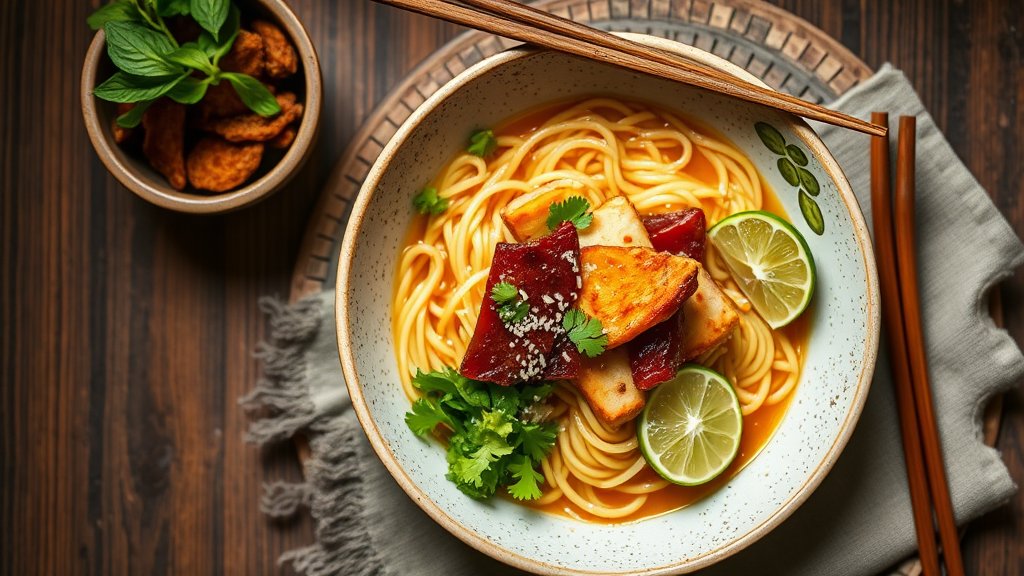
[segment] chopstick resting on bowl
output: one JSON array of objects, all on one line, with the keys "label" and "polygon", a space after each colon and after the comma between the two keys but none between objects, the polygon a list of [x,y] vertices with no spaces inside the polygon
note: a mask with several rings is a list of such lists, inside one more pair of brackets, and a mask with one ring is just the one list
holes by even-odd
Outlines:
[{"label": "chopstick resting on bowl", "polygon": [[509,0],[466,0],[472,7],[443,0],[374,0],[377,2],[524,42],[695,86],[811,119],[877,136],[884,136],[887,129],[805,101],[799,98],[749,83],[722,72],[692,62],[682,57],[603,32]]},{"label": "chopstick resting on bowl", "polygon": [[[890,352],[915,525],[923,573],[927,576],[941,576],[932,512],[934,507],[942,544],[942,554],[949,576],[962,576],[964,572],[935,418],[928,378],[919,303],[914,234],[914,176],[916,125],[914,117],[902,116],[899,123],[895,218],[893,214],[890,184],[890,160],[888,138],[875,137],[871,145],[872,207],[876,250],[883,301],[884,322]],[[872,123],[888,125],[888,114],[872,113]],[[894,235],[894,221],[898,232]]]}]

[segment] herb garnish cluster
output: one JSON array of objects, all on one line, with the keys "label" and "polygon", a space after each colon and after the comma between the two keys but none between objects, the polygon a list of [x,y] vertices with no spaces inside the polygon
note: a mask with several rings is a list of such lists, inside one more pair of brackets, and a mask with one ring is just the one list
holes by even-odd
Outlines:
[{"label": "herb garnish cluster", "polygon": [[[239,31],[241,14],[229,0],[119,0],[98,9],[86,21],[93,30],[105,29],[108,54],[119,71],[94,89],[93,95],[104,100],[120,103],[138,103],[134,108],[117,119],[117,124],[127,129],[138,125],[144,113],[156,99],[166,96],[182,104],[195,104],[203,98],[208,86],[228,80],[244,104],[259,115],[268,116],[280,113],[281,108],[276,99],[264,85],[250,75],[222,71],[218,66],[220,60],[230,49]],[[204,29],[197,41],[179,45],[163,19],[174,16],[190,16]]]}]

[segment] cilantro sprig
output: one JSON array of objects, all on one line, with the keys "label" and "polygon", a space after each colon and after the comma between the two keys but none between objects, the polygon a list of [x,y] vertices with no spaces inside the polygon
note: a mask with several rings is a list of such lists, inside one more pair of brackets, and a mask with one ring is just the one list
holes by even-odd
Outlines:
[{"label": "cilantro sprig", "polygon": [[[132,111],[117,118],[117,125],[127,128],[135,127],[141,121],[142,113],[156,99],[166,96],[182,104],[194,104],[203,98],[208,87],[227,80],[243,102],[259,115],[268,116],[280,113],[281,109],[275,98],[262,83],[249,75],[222,71],[219,66],[220,59],[228,53],[239,32],[240,13],[230,0],[118,0],[100,8],[87,18],[87,24],[94,30],[105,29],[108,55],[119,71],[92,90],[95,97],[112,102],[138,104]],[[197,41],[179,45],[163,19],[176,16],[190,16],[204,29]]]},{"label": "cilantro sprig", "polygon": [[517,287],[507,282],[502,282],[494,285],[491,292],[491,298],[498,304],[497,313],[502,322],[506,324],[514,324],[519,322],[524,319],[529,312],[529,304],[526,298],[524,298]]},{"label": "cilantro sprig", "polygon": [[444,212],[448,207],[449,203],[448,199],[439,197],[436,188],[426,188],[415,196],[413,200],[414,205],[421,214],[427,214],[438,215]]},{"label": "cilantro sprig", "polygon": [[517,416],[521,410],[534,402],[543,400],[555,387],[550,383],[504,387],[463,377],[450,367],[441,371],[426,373],[419,371],[413,379],[414,386],[426,395],[413,403],[412,411],[406,414],[406,423],[415,434],[422,436],[429,434],[440,424],[452,430],[447,447],[448,472],[445,477],[455,483],[462,492],[472,497],[482,499],[492,497],[499,486],[506,486],[512,496],[521,500],[537,499],[542,495],[540,487],[543,477],[535,468],[553,447],[557,431],[557,422],[531,423],[520,420]]},{"label": "cilantro sprig", "polygon": [[598,318],[589,318],[582,310],[573,309],[568,311],[563,319],[563,326],[569,338],[577,347],[578,351],[592,358],[597,356],[604,352],[609,340],[607,335],[603,333],[603,326]]},{"label": "cilantro sprig", "polygon": [[551,204],[549,208],[549,215],[546,222],[548,227],[552,231],[556,229],[561,222],[566,221],[572,222],[577,229],[585,229],[592,223],[593,215],[587,212],[590,208],[590,203],[584,198],[580,196],[572,196],[562,202]]},{"label": "cilantro sprig", "polygon": [[494,153],[498,147],[498,143],[492,131],[488,129],[474,131],[471,136],[467,151],[471,154],[483,158],[487,157]]}]

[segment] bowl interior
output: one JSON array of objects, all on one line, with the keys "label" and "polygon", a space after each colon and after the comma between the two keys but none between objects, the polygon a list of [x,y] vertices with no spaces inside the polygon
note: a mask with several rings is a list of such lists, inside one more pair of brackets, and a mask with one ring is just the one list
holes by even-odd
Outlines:
[{"label": "bowl interior", "polygon": [[[90,94],[94,87],[113,75],[118,70],[107,56],[104,35],[99,32],[88,50],[83,75],[83,108],[90,137],[101,159],[122,183],[147,200],[167,208],[188,212],[208,213],[230,211],[254,203],[285,185],[303,165],[315,140],[319,115],[321,94],[319,65],[311,42],[294,14],[281,1],[239,1],[243,27],[253,20],[261,19],[276,23],[290,39],[299,57],[299,70],[281,83],[280,90],[295,92],[298,101],[304,103],[304,111],[293,144],[284,150],[266,149],[259,168],[249,182],[237,189],[222,193],[209,193],[194,189],[189,183],[183,191],[174,189],[163,175],[153,169],[141,151],[141,138],[138,133],[127,144],[119,145],[114,141],[111,127],[117,113],[117,105],[94,97]],[[186,130],[186,152],[191,146],[192,142]]]},{"label": "bowl interior", "polygon": [[[374,448],[404,489],[439,523],[469,544],[507,563],[541,573],[652,573],[692,571],[742,549],[787,517],[821,481],[851,433],[868,390],[877,345],[878,315],[874,266],[864,221],[846,179],[820,141],[803,122],[785,114],[685,86],[553,52],[516,49],[490,58],[456,78],[421,107],[395,136],[369,174],[355,206],[342,250],[338,286],[339,349],[353,403]],[[467,498],[445,479],[446,463],[441,445],[415,437],[403,422],[409,404],[401,389],[390,328],[390,299],[396,263],[412,214],[411,199],[464,144],[469,133],[545,103],[583,95],[609,95],[646,101],[693,117],[723,134],[750,157],[812,249],[817,265],[818,281],[805,368],[788,413],[764,451],[726,486],[683,510],[628,524],[612,525],[589,524],[543,514],[498,498],[483,503]],[[789,143],[798,145],[810,159],[806,168],[821,186],[816,199],[824,225],[823,234],[816,234],[802,215],[796,188],[785,181],[777,165],[779,156],[763,143],[754,127],[759,121],[772,125]],[[670,42],[642,37],[643,41],[682,52],[737,73],[743,72],[707,54]]]}]

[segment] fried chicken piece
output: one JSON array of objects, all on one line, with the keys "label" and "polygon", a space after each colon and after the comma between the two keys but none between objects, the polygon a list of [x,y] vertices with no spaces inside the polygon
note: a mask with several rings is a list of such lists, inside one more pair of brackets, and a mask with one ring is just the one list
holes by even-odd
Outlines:
[{"label": "fried chicken piece", "polygon": [[231,142],[238,142],[253,141],[264,142],[272,139],[277,136],[290,124],[302,116],[303,105],[295,102],[296,98],[295,94],[288,92],[277,95],[276,99],[282,110],[281,114],[271,117],[264,117],[254,113],[245,114],[221,119],[206,123],[203,128],[209,131],[215,132]]},{"label": "fried chicken piece", "polygon": [[184,134],[186,111],[185,106],[165,97],[154,102],[144,114],[141,122],[145,132],[143,151],[153,168],[165,176],[173,188],[180,190],[186,186],[186,171],[184,153]]},{"label": "fried chicken piece", "polygon": [[230,50],[219,60],[219,66],[223,71],[240,73],[255,77],[259,77],[264,71],[265,49],[264,40],[261,35],[244,30],[240,30]]},{"label": "fried chicken piece", "polygon": [[288,126],[276,136],[267,142],[267,146],[271,148],[280,149],[288,148],[294,140],[297,134],[297,129],[293,126]]},{"label": "fried chicken piece", "polygon": [[216,192],[225,192],[242,184],[259,168],[265,146],[261,143],[233,144],[215,136],[207,136],[200,140],[189,154],[187,163],[189,181],[195,188]]},{"label": "fried chicken piece", "polygon": [[137,105],[134,103],[119,103],[117,107],[117,112],[112,121],[112,132],[116,143],[121,144],[128,140],[132,136],[133,130],[132,128],[126,128],[122,127],[117,124],[117,119],[131,110]]},{"label": "fried chicken piece", "polygon": [[257,20],[252,22],[251,27],[262,39],[264,50],[265,68],[267,75],[273,78],[284,78],[293,74],[297,71],[298,60],[295,50],[279,27],[266,21]]},{"label": "fried chicken piece", "polygon": [[[242,101],[229,81],[223,80],[217,85],[210,85],[204,97],[197,105],[199,126],[205,124],[211,120],[251,112],[247,105]],[[277,91],[272,85],[263,84],[273,95]]]}]

